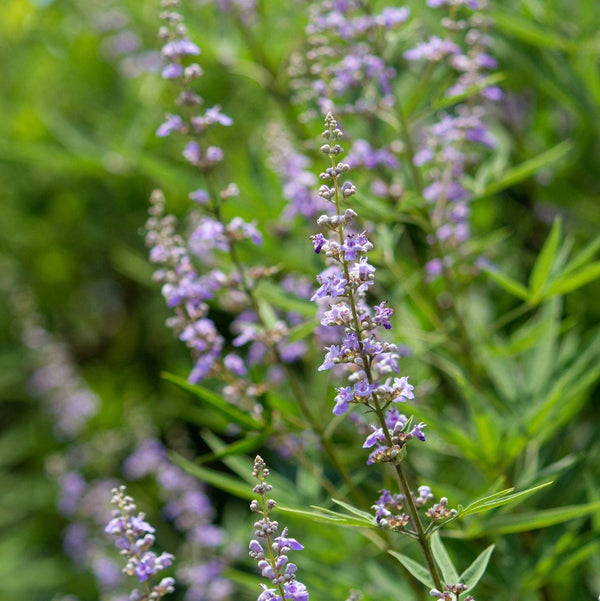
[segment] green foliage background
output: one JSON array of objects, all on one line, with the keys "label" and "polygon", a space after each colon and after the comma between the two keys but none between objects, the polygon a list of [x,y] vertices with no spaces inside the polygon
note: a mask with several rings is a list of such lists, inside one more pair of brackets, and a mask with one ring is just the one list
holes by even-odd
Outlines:
[{"label": "green foliage background", "polygon": [[[379,233],[395,249],[388,259],[396,306],[405,326],[398,333],[416,352],[406,365],[406,372],[438,392],[428,402],[426,419],[438,436],[414,463],[453,503],[466,505],[477,497],[512,485],[519,489],[553,480],[554,484],[514,507],[470,518],[446,544],[462,568],[492,541],[497,545],[491,567],[476,594],[476,599],[546,600],[595,598],[600,590],[599,471],[600,286],[594,248],[576,264],[568,262],[597,238],[600,227],[600,35],[600,9],[596,1],[513,0],[494,4],[494,47],[503,75],[502,86],[515,102],[502,105],[504,129],[498,150],[475,175],[475,223],[502,274],[478,279],[462,298],[483,386],[475,383],[464,359],[446,350],[446,334],[422,317],[435,310],[415,279],[414,267],[403,255],[397,220],[390,214]],[[51,599],[62,590],[76,592],[83,600],[97,598],[88,574],[76,573],[61,552],[62,520],[55,511],[56,486],[46,474],[47,458],[62,447],[53,439],[50,419],[26,388],[31,361],[21,344],[15,312],[20,290],[31,290],[50,330],[66,341],[82,374],[103,401],[103,411],[91,422],[89,437],[101,431],[117,452],[96,466],[100,475],[116,475],[132,433],[163,423],[163,432],[185,430],[200,454],[212,446],[196,432],[216,416],[199,414],[189,396],[159,377],[161,370],[184,375],[191,365],[185,350],[164,328],[165,310],[145,257],[142,230],[151,189],[164,188],[171,210],[183,217],[188,208],[187,193],[196,187],[193,176],[179,160],[177,146],[155,140],[154,133],[172,99],[157,73],[125,77],[126,63],[106,57],[107,38],[94,25],[108,6],[101,2],[4,0],[0,22],[0,174],[1,182],[0,255],[3,307],[1,314],[0,387],[2,398],[0,537],[0,598],[26,600]],[[220,139],[228,158],[229,175],[242,188],[245,204],[235,212],[271,227],[283,206],[278,180],[265,165],[265,123],[273,118],[293,123],[294,113],[285,102],[284,64],[289,53],[297,48],[305,23],[305,3],[263,2],[266,16],[248,43],[234,22],[210,7],[196,5],[187,13],[191,35],[202,46],[203,92],[208,105],[219,103],[236,122]],[[289,516],[296,528],[306,529],[306,553],[301,568],[316,599],[343,598],[349,587],[376,580],[391,598],[398,598],[398,565],[351,530],[307,526],[306,520]],[[283,504],[301,508],[323,499],[306,473],[284,468],[278,491]],[[153,1],[121,2],[132,17],[130,26],[147,50],[156,50],[157,8]],[[305,242],[312,225],[298,225],[297,240],[286,240],[282,263],[311,275],[319,269]],[[244,545],[251,528],[243,503],[228,499],[213,484],[222,521]],[[242,598],[254,598],[257,589],[248,567],[231,576],[240,582]],[[224,461],[240,480],[251,464],[243,457]],[[342,553],[346,548],[365,548],[360,567]],[[141,498],[159,520],[151,493],[140,489]],[[320,123],[299,126],[307,139],[319,132]],[[358,465],[361,454],[347,447],[345,454]],[[427,12],[423,2],[412,1],[412,12]],[[275,247],[265,245],[265,263]]]}]

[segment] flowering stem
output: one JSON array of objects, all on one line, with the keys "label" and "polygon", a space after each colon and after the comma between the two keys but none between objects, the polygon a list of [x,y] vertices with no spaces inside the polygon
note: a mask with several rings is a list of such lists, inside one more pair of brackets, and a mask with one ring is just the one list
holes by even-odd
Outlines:
[{"label": "flowering stem", "polygon": [[[477,372],[470,343],[470,337],[463,318],[456,304],[458,294],[448,266],[442,260],[442,275],[450,295],[450,301],[449,306],[460,334],[459,339],[459,344],[470,369],[473,373]],[[401,126],[401,135],[406,147],[407,158],[417,193],[422,197],[424,188],[422,175],[420,169],[414,164],[415,148],[408,124],[402,108],[398,106],[398,114]],[[444,249],[440,241],[435,235],[435,225],[432,221],[433,216],[426,210],[423,216],[431,227],[436,252],[440,257],[444,257]],[[438,211],[446,202],[446,195],[442,195],[436,207]]]},{"label": "flowering stem", "polygon": [[[289,365],[282,360],[281,355],[275,344],[270,344],[270,350],[277,362],[284,367],[293,393],[302,411],[309,422],[313,431],[318,437],[328,456],[348,488],[351,495],[364,506],[367,502],[364,496],[354,484],[347,470],[341,461],[331,441],[324,433],[324,428],[311,411],[303,390],[297,376]],[[249,299],[258,319],[264,327],[266,326],[260,312],[258,300],[254,289],[248,281],[243,265],[238,255],[236,241],[229,235],[228,240],[228,249],[230,257],[239,276],[242,287]],[[225,223],[218,198],[212,185],[209,176],[205,173],[205,179],[210,196],[214,199],[212,211],[216,219],[224,225]],[[331,493],[333,489],[332,485],[328,483],[327,489]]]},{"label": "flowering stem", "polygon": [[[434,561],[428,537],[422,524],[407,480],[400,463],[393,461],[399,486],[407,501],[409,513],[416,531],[417,538],[429,571],[436,587],[442,589],[442,583]],[[374,380],[371,368],[370,359],[364,348],[364,332],[358,316],[357,304],[354,289],[349,285],[347,289],[347,296],[352,315],[353,324],[356,335],[363,368],[369,385],[374,386]],[[370,396],[369,407],[375,412],[389,447],[393,445],[391,434],[387,425],[382,407],[377,394],[374,389]],[[342,217],[341,198],[338,176],[333,177],[335,206],[338,217]],[[349,266],[344,251],[341,262],[345,278],[347,282],[351,281]],[[337,230],[340,240],[340,244],[343,248],[346,242],[342,224],[340,224]],[[336,165],[335,157],[331,155],[332,170]]]}]

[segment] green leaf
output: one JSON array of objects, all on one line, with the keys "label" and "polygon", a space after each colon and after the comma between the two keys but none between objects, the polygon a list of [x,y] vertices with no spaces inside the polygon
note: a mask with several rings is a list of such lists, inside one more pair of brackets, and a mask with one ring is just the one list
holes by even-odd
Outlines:
[{"label": "green leaf", "polygon": [[517,493],[512,493],[513,488],[507,489],[498,493],[485,497],[474,502],[469,505],[460,512],[460,517],[490,510],[522,499],[552,484],[552,482],[547,482]]},{"label": "green leaf", "polygon": [[162,372],[161,376],[166,380],[173,383],[182,389],[190,393],[196,398],[208,403],[214,408],[233,422],[242,427],[252,430],[263,430],[265,426],[251,417],[245,412],[231,405],[221,397],[208,389],[198,385],[191,384],[184,379],[172,374]]},{"label": "green leaf", "polygon": [[364,520],[368,523],[372,525],[374,524],[374,516],[370,513],[361,510],[345,502],[336,499],[332,499],[333,502],[343,507],[353,514]]},{"label": "green leaf", "polygon": [[318,322],[312,320],[300,324],[290,329],[287,339],[290,342],[295,342],[306,338],[312,335]]},{"label": "green leaf", "polygon": [[511,13],[495,11],[490,11],[489,14],[498,29],[525,42],[535,46],[543,48],[558,49],[570,52],[576,51],[577,47],[576,43],[569,39],[559,35],[553,30],[546,29],[538,25],[533,21]]},{"label": "green leaf", "polygon": [[255,291],[258,297],[267,301],[273,305],[281,309],[294,312],[308,318],[314,318],[316,313],[316,308],[314,304],[309,301],[287,293],[282,290],[280,286],[266,280],[262,280]]},{"label": "green leaf", "polygon": [[496,545],[491,545],[485,549],[474,561],[460,576],[457,581],[463,583],[468,586],[468,590],[471,591],[479,581],[485,572],[490,559]]},{"label": "green leaf", "polygon": [[208,468],[200,466],[193,462],[174,452],[170,452],[169,457],[174,463],[189,474],[214,487],[242,499],[251,500],[256,497],[251,488],[247,483],[234,478],[228,474],[222,472],[218,472]]},{"label": "green leaf", "polygon": [[487,522],[484,528],[480,529],[474,536],[497,534],[502,534],[513,533],[545,528],[577,518],[585,516],[600,510],[600,501],[588,504],[567,506],[554,509],[544,510],[537,510],[534,512],[516,515],[506,515],[490,518]]},{"label": "green leaf", "polygon": [[319,511],[310,511],[297,509],[285,506],[277,505],[278,511],[287,514],[310,519],[317,522],[330,524],[334,524],[339,526],[357,528],[376,528],[373,518],[370,522],[323,508],[316,506],[310,506]]},{"label": "green leaf", "polygon": [[454,583],[459,582],[458,573],[441,539],[439,530],[436,530],[430,538],[431,544],[431,549],[435,559],[442,573],[444,582],[449,583]]},{"label": "green leaf", "polygon": [[526,287],[515,280],[497,270],[484,267],[483,270],[502,288],[514,296],[523,300],[527,300],[529,297],[529,293]]},{"label": "green leaf", "polygon": [[263,432],[250,436],[248,436],[242,439],[228,445],[216,452],[204,454],[196,459],[196,463],[200,464],[231,456],[249,453],[262,446],[269,436],[270,432]]},{"label": "green leaf", "polygon": [[394,557],[418,580],[430,589],[434,587],[434,582],[428,570],[422,565],[408,557],[396,551],[390,550],[387,552]]},{"label": "green leaf", "polygon": [[600,277],[600,262],[597,261],[586,266],[574,273],[560,274],[547,289],[545,295],[548,298],[552,296],[567,294],[578,288],[583,286]]},{"label": "green leaf", "polygon": [[563,141],[554,147],[533,158],[526,161],[506,172],[503,177],[488,185],[478,196],[489,196],[507,188],[515,184],[528,178],[541,168],[546,166],[558,160],[567,154],[573,147],[572,141]]},{"label": "green leaf", "polygon": [[576,270],[585,265],[600,249],[600,236],[590,243],[583,249],[566,265],[561,274],[563,276]]},{"label": "green leaf", "polygon": [[[554,221],[553,225],[544,245],[541,250],[532,270],[529,281],[530,296],[534,299],[538,297],[551,272],[556,257],[561,235],[561,219],[557,217]],[[532,299],[529,303],[534,304]]]}]

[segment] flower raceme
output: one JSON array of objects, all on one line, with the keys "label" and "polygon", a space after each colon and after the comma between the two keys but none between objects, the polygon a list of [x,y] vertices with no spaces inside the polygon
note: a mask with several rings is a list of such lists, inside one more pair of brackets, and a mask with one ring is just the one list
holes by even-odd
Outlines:
[{"label": "flower raceme", "polygon": [[127,495],[125,486],[113,490],[111,502],[116,506],[113,517],[105,528],[105,532],[113,537],[115,545],[128,561],[122,571],[131,576],[137,576],[140,583],[144,584],[146,591],[142,592],[138,589],[134,589],[129,598],[133,601],[157,601],[169,593],[173,593],[175,581],[170,577],[162,578],[158,584],[150,585],[151,579],[157,574],[171,565],[174,560],[174,556],[168,553],[158,555],[150,550],[154,543],[154,528],[145,521],[145,514],[137,513],[137,508],[132,497]]},{"label": "flower raceme", "polygon": [[259,596],[257,601],[308,601],[309,594],[304,584],[298,581],[296,577],[297,566],[293,563],[289,562],[288,553],[293,550],[302,550],[303,546],[295,539],[288,537],[287,527],[283,529],[280,536],[274,537],[279,528],[278,522],[270,519],[269,514],[276,505],[275,500],[267,498],[267,494],[272,490],[272,486],[266,482],[269,472],[263,459],[258,455],[254,461],[253,476],[260,482],[252,490],[259,496],[259,500],[253,500],[250,505],[250,509],[262,516],[254,525],[256,539],[251,540],[249,547],[249,556],[256,561],[263,577],[270,580],[274,588],[261,584],[262,592]]},{"label": "flower raceme", "polygon": [[319,370],[327,370],[343,365],[348,373],[349,385],[338,388],[333,411],[334,415],[343,415],[354,404],[365,405],[383,419],[381,424],[369,426],[372,430],[364,443],[365,448],[376,447],[368,462],[390,461],[410,438],[425,440],[422,430],[425,426],[423,422],[405,432],[411,421],[399,413],[393,404],[414,398],[413,387],[406,376],[398,377],[393,374],[399,373],[397,345],[379,339],[379,331],[392,329],[393,310],[384,301],[370,308],[365,296],[374,282],[375,267],[369,263],[368,253],[373,247],[365,231],[355,231],[353,226],[358,214],[351,208],[342,209],[342,203],[355,194],[356,188],[351,182],[340,179],[349,169],[348,165],[336,160],[343,150],[337,141],[343,134],[330,112],[325,119],[326,130],[322,133],[326,141],[320,150],[331,158],[331,166],[319,175],[324,182],[318,194],[335,207],[335,215],[321,215],[316,223],[332,234],[328,237],[319,232],[311,237],[315,252],[326,257],[330,265],[316,278],[320,285],[311,300],[329,305],[322,314],[321,326],[343,328],[343,337],[340,343],[329,346]]},{"label": "flower raceme", "polygon": [[[276,378],[272,373],[259,384],[254,384],[246,377],[252,365],[269,361],[276,372],[277,364],[293,362],[307,349],[303,342],[289,343],[288,338],[288,314],[267,327],[261,320],[254,292],[257,281],[276,274],[277,268],[257,266],[248,268],[241,262],[240,249],[241,244],[262,245],[262,236],[254,222],[250,223],[237,216],[226,218],[226,204],[241,193],[235,183],[230,183],[221,190],[214,172],[224,157],[223,149],[205,142],[208,130],[218,126],[232,126],[233,120],[222,112],[220,106],[204,107],[204,99],[196,93],[193,87],[202,74],[201,66],[189,62],[200,53],[200,48],[189,39],[179,8],[180,0],[161,0],[163,24],[158,34],[163,43],[162,54],[166,64],[162,76],[177,85],[176,111],[169,114],[156,131],[157,137],[178,136],[184,139],[183,157],[199,173],[205,186],[190,192],[189,197],[197,205],[200,216],[195,217],[195,227],[188,240],[177,233],[177,219],[165,213],[165,199],[160,191],[155,191],[151,198],[146,240],[152,261],[158,268],[153,278],[162,285],[162,293],[168,306],[176,314],[166,322],[190,349],[195,362],[189,377],[190,382],[197,383],[214,376],[225,382],[224,395],[231,402],[251,411],[258,417],[262,408],[255,400],[265,391],[267,381],[275,382]],[[211,318],[211,302],[232,313],[231,332],[222,332]],[[226,351],[230,333],[234,335],[230,344],[236,348],[248,345],[245,355]]]}]

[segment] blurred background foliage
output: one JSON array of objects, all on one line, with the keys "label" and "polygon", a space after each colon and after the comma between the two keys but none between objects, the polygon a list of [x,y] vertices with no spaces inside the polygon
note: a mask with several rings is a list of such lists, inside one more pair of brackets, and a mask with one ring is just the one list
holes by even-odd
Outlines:
[{"label": "blurred background foliage", "polygon": [[[193,174],[179,161],[177,145],[156,141],[154,134],[173,98],[157,73],[157,3],[152,1],[4,0],[0,22],[0,168],[2,207],[0,238],[3,310],[0,315],[0,388],[2,399],[0,549],[0,598],[44,601],[71,591],[84,600],[98,598],[89,574],[76,571],[61,551],[61,533],[67,522],[56,513],[57,486],[49,475],[48,462],[66,447],[54,437],[52,420],[29,389],[32,358],[22,344],[20,315],[24,297],[32,298],[49,331],[65,344],[82,377],[102,401],[102,409],[86,427],[96,476],[120,478],[119,465],[135,442],[147,434],[163,436],[172,447],[206,453],[208,444],[198,436],[191,397],[160,378],[162,370],[185,375],[191,366],[186,351],[163,326],[167,313],[151,275],[142,236],[150,190],[163,187],[171,210],[183,218],[188,208],[187,192],[197,187]],[[554,479],[554,485],[536,496],[535,506],[545,509],[599,502],[599,431],[600,284],[596,279],[566,295],[536,299],[532,282],[527,297],[510,294],[510,284],[479,277],[462,298],[486,389],[464,379],[464,363],[439,352],[423,332],[435,335],[405,298],[400,281],[395,294],[407,329],[397,328],[402,340],[417,349],[405,368],[414,380],[449,395],[435,395],[427,403],[440,411],[427,419],[433,431],[445,433],[414,461],[448,497],[464,504],[504,475],[506,486],[524,487]],[[501,64],[506,98],[499,109],[501,147],[480,170],[482,195],[474,205],[475,227],[484,233],[501,231],[489,253],[502,273],[525,284],[558,215],[563,223],[556,246],[577,253],[599,235],[600,209],[600,7],[595,0],[508,0],[492,4],[494,51]],[[264,2],[265,19],[250,32],[211,6],[194,2],[186,17],[192,36],[202,48],[202,92],[208,105],[220,103],[236,125],[224,131],[218,143],[226,149],[228,174],[242,188],[245,204],[235,211],[272,228],[283,206],[278,178],[265,166],[265,123],[272,119],[294,124],[295,111],[287,101],[285,66],[291,52],[300,49],[308,2]],[[499,547],[477,599],[586,599],[600,592],[599,512],[595,510],[529,535],[498,519],[497,528],[475,520],[448,546],[466,567],[490,537]],[[343,598],[349,588],[374,581],[392,598],[398,597],[393,564],[370,545],[358,569],[352,558],[339,556],[342,536],[349,546],[366,544],[352,531],[321,529],[301,567],[317,599]],[[214,489],[220,522],[238,527],[232,538],[245,547],[251,520],[243,504]],[[310,275],[319,269],[304,241],[313,226],[298,225],[298,241],[290,241],[284,262]],[[287,478],[278,493],[294,507],[321,498],[298,474],[285,467]],[[488,194],[504,172],[558,147],[552,158]],[[115,7],[126,16],[120,41],[102,19]],[[140,485],[139,500],[156,520],[160,510],[151,492]],[[319,122],[294,126],[306,141],[320,131]],[[238,573],[243,599],[256,596],[253,579],[246,580]],[[515,309],[518,316],[489,331],[490,325]],[[411,272],[409,260],[396,256],[399,273]],[[417,0],[407,3],[417,13],[427,11]],[[347,455],[360,463],[360,454],[347,448]],[[325,564],[339,566],[335,572],[322,573]],[[176,534],[165,534],[165,549]],[[275,243],[261,251],[267,258]],[[387,230],[393,243],[396,229]]]}]

